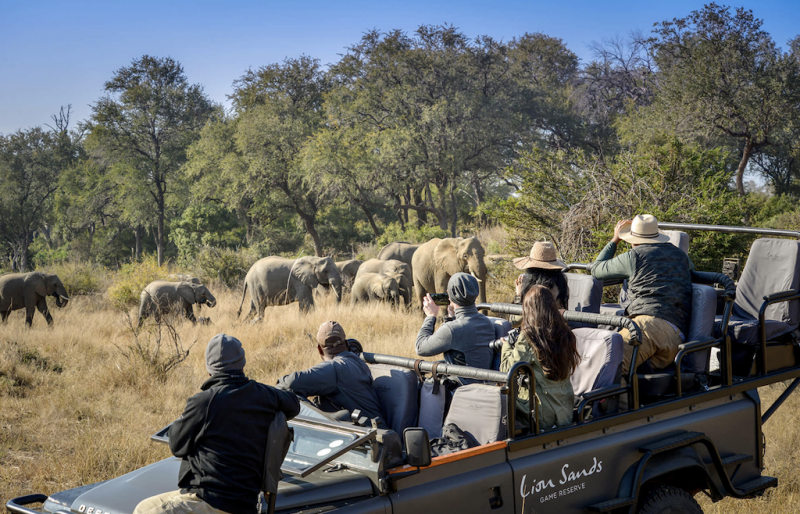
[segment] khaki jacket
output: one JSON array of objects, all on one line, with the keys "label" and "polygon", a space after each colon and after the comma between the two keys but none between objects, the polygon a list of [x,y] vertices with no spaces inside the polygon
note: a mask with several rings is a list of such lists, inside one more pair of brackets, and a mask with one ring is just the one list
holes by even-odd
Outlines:
[{"label": "khaki jacket", "polygon": [[[536,356],[525,335],[516,330],[510,333],[504,340],[502,349],[500,371],[507,372],[518,362],[525,361],[532,366],[535,377],[540,429],[545,431],[554,428],[570,424],[573,420],[574,393],[570,379],[555,381],[546,378],[541,365]],[[529,393],[528,388],[521,388],[518,393],[517,406],[517,420],[527,427],[527,414],[530,410]]]}]

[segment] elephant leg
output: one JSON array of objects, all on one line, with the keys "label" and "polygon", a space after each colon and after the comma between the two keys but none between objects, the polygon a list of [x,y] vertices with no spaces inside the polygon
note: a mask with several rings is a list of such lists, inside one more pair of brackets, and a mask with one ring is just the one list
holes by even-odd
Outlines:
[{"label": "elephant leg", "polygon": [[417,301],[417,305],[421,308],[423,304],[423,300],[427,293],[427,292],[420,282],[416,278],[414,281],[414,292],[416,293]]},{"label": "elephant leg", "polygon": [[53,319],[48,309],[47,305],[46,298],[43,297],[37,302],[36,307],[39,311],[45,318],[49,326],[53,324]]},{"label": "elephant leg", "polygon": [[183,308],[185,317],[191,321],[192,323],[196,323],[196,319],[193,311],[192,304],[189,303],[184,301],[184,303]]},{"label": "elephant leg", "polygon": [[309,312],[314,306],[313,295],[313,291],[309,288],[303,288],[296,292],[296,298],[299,303],[300,312],[305,313]]},{"label": "elephant leg", "polygon": [[450,275],[445,272],[438,272],[435,274],[434,283],[437,294],[438,292],[447,293],[447,287],[450,277]]},{"label": "elephant leg", "polygon": [[10,315],[11,309],[9,308],[8,310],[4,311],[0,311],[0,322],[5,323],[9,315]]}]

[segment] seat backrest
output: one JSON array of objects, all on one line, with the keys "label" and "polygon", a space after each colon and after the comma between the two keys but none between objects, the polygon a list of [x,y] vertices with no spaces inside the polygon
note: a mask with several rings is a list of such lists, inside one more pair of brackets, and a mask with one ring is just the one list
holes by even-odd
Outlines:
[{"label": "seat backrest", "polygon": [[[692,306],[689,329],[686,338],[686,342],[695,341],[713,335],[715,319],[717,298],[715,289],[711,286],[699,284],[692,284]],[[705,373],[708,349],[687,354],[682,361],[682,371],[697,373]]]},{"label": "seat backrest", "polygon": [[569,293],[568,310],[582,312],[599,313],[600,306],[602,302],[603,286],[602,281],[596,279],[590,275],[579,274],[575,273],[564,273],[569,287]]},{"label": "seat backrest", "polygon": [[512,324],[508,320],[501,318],[497,317],[487,316],[489,320],[493,322],[495,333],[495,339],[499,339],[506,336],[513,329]]},{"label": "seat backrest", "polygon": [[[569,289],[568,310],[580,312],[595,313],[599,313],[602,302],[603,288],[603,283],[590,275],[579,274],[575,273],[564,273]],[[576,322],[570,322],[572,328],[585,327],[589,327],[593,325]]]},{"label": "seat backrest", "polygon": [[470,434],[482,445],[506,439],[507,406],[506,397],[501,392],[501,387],[493,385],[479,384],[470,384],[456,388],[444,425],[452,423],[458,426],[461,430]]},{"label": "seat backrest", "polygon": [[[757,318],[764,296],[787,290],[800,288],[800,241],[770,238],[762,238],[754,241],[737,287],[737,292],[733,311],[734,315],[745,318]],[[777,302],[766,308],[766,319],[779,321],[788,323],[792,326],[797,326],[800,321],[800,301],[795,300],[788,302]]]},{"label": "seat backrest", "polygon": [[376,393],[386,425],[397,433],[402,434],[404,429],[411,426],[415,426],[419,409],[418,400],[418,380],[414,372],[409,369],[382,364],[374,364],[369,367],[373,378],[373,389]]},{"label": "seat backrest", "polygon": [[618,370],[623,360],[623,339],[619,332],[594,328],[578,328],[573,330],[576,338],[577,350],[581,357],[581,361],[570,378],[575,396],[579,396],[593,390],[612,385],[618,380]]},{"label": "seat backrest", "polygon": [[686,232],[670,230],[665,230],[660,232],[662,232],[670,238],[670,243],[682,250],[687,256],[689,252],[689,236]]}]

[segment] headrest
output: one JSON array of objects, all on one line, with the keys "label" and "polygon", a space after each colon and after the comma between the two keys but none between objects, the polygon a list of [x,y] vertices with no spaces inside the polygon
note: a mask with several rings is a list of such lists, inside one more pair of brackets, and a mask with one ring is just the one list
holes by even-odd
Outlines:
[{"label": "headrest", "polygon": [[[757,318],[764,296],[787,290],[800,288],[800,241],[770,238],[762,238],[754,241],[737,287],[737,293],[734,308],[734,315],[745,318]],[[800,302],[795,300],[790,302],[778,302],[771,305],[766,309],[766,319],[786,322],[796,326],[800,317]]]},{"label": "headrest", "polygon": [[493,324],[495,332],[495,339],[499,339],[506,336],[513,329],[512,324],[508,320],[498,317],[486,316]]},{"label": "headrest", "polygon": [[578,328],[573,330],[576,340],[577,350],[581,357],[580,363],[570,378],[575,396],[579,396],[591,391],[614,384],[617,377],[617,371],[623,359],[623,339],[619,332],[594,328]]},{"label": "headrest", "polygon": [[376,393],[387,426],[399,434],[403,434],[403,429],[416,424],[418,408],[418,381],[415,373],[411,370],[404,368],[382,364],[374,364],[369,366],[373,379],[373,389]]},{"label": "headrest", "polygon": [[669,237],[669,242],[680,249],[686,254],[688,255],[689,251],[689,236],[686,232],[669,230],[660,231]]},{"label": "headrest", "polygon": [[458,426],[461,430],[470,434],[482,445],[506,439],[507,404],[505,396],[501,394],[501,387],[492,385],[478,384],[469,384],[456,389],[448,414],[443,425],[452,423]]}]

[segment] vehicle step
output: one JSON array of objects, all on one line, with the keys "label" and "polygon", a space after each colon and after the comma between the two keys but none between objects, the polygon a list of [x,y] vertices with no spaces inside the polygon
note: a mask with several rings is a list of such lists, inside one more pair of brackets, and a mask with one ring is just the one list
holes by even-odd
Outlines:
[{"label": "vehicle step", "polygon": [[722,459],[722,465],[725,466],[737,465],[745,463],[753,460],[753,456],[749,455],[739,454],[735,454],[729,456]]},{"label": "vehicle step", "polygon": [[760,477],[740,485],[736,487],[745,495],[749,496],[769,488],[776,487],[778,482],[778,478],[766,476],[762,476]]},{"label": "vehicle step", "polygon": [[657,454],[674,449],[684,447],[704,439],[705,435],[699,432],[687,432],[682,434],[658,441],[644,446],[639,449],[643,453],[650,452],[653,454]]},{"label": "vehicle step", "polygon": [[592,505],[588,507],[588,511],[599,512],[608,512],[624,507],[630,506],[636,503],[636,498],[618,498],[615,499]]}]

